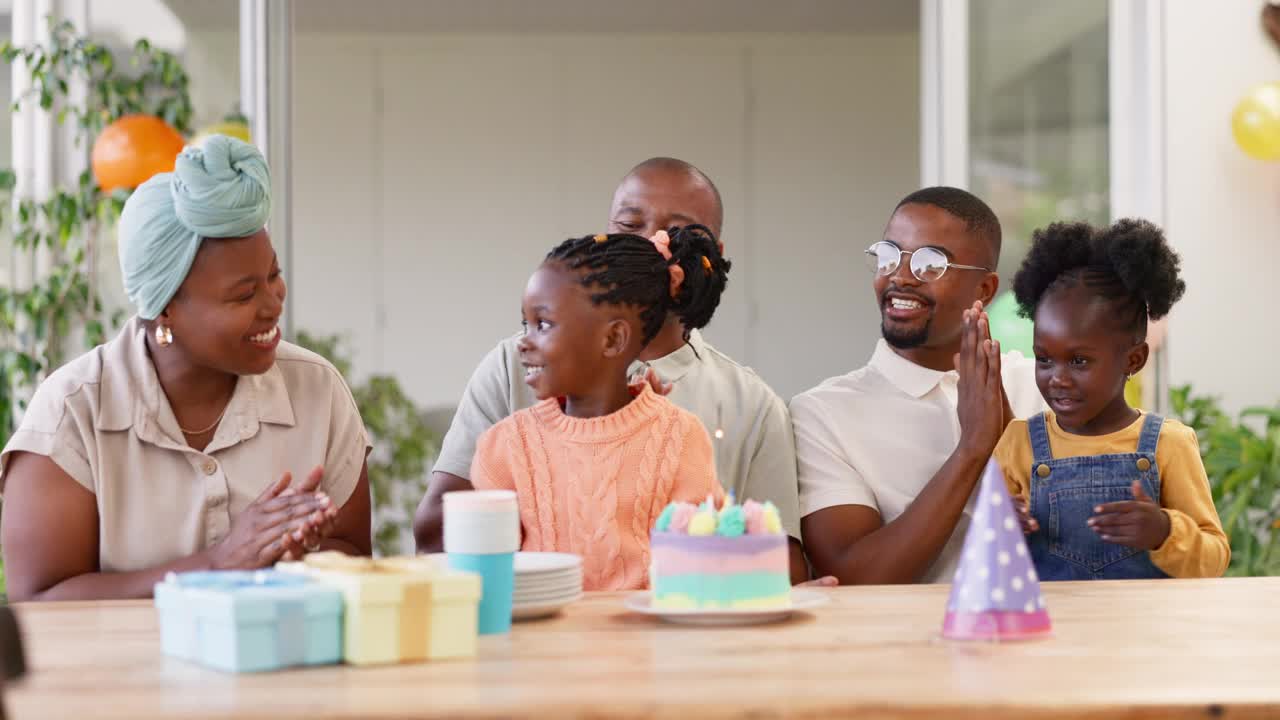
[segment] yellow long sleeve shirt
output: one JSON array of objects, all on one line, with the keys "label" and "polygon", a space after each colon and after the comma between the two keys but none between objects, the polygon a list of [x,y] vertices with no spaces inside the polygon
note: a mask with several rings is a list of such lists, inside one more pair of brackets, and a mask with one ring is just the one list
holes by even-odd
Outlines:
[{"label": "yellow long sleeve shirt", "polygon": [[[1230,549],[1214,504],[1194,431],[1175,419],[1165,419],[1155,454],[1161,484],[1160,503],[1170,521],[1170,532],[1164,543],[1149,554],[1151,562],[1173,578],[1220,577],[1229,565]],[[1130,425],[1116,432],[1099,436],[1075,435],[1062,430],[1052,412],[1046,412],[1046,424],[1053,458],[1064,458],[1135,452],[1144,418],[1140,417]],[[1002,470],[1011,496],[1029,500],[1033,452],[1026,420],[1015,420],[1006,429],[993,455]]]}]

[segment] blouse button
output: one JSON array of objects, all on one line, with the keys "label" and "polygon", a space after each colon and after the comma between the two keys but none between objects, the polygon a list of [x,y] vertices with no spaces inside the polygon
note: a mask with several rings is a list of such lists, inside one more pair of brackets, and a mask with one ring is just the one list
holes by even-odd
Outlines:
[{"label": "blouse button", "polygon": [[1150,461],[1146,458],[1141,458],[1137,460],[1136,465],[1139,471],[1145,472],[1149,470],[1151,466]]},{"label": "blouse button", "polygon": [[1042,478],[1046,478],[1050,475],[1051,471],[1050,467],[1046,464],[1040,464],[1036,470],[1038,476]]},{"label": "blouse button", "polygon": [[203,469],[206,475],[213,475],[217,470],[217,466],[216,462],[211,459],[204,460]]}]

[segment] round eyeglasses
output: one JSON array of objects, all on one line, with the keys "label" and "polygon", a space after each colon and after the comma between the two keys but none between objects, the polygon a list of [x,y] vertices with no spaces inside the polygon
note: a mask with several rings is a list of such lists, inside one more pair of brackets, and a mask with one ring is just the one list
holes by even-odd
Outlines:
[{"label": "round eyeglasses", "polygon": [[898,269],[903,255],[910,255],[910,269],[914,277],[923,282],[932,282],[942,277],[949,268],[992,272],[990,268],[953,263],[949,261],[945,253],[939,248],[928,246],[912,251],[903,250],[890,241],[881,241],[873,244],[865,251],[868,267],[877,274],[883,276],[893,275]]}]

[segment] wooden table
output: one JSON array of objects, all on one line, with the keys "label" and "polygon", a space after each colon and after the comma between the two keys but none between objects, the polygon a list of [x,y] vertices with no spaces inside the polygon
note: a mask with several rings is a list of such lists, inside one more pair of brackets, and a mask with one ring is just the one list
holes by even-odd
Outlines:
[{"label": "wooden table", "polygon": [[336,666],[260,675],[225,675],[160,655],[155,613],[147,602],[70,603],[18,606],[33,672],[21,685],[8,689],[10,718],[284,718],[414,718],[476,716],[614,717],[829,716],[858,712],[860,717],[1084,717],[1124,713],[1124,717],[1280,717],[1280,578],[1195,581],[1143,581],[1045,584],[1044,592],[1055,626],[1054,638],[1022,644],[956,644],[938,640],[948,586],[843,588],[829,591],[832,603],[776,625],[735,628],[691,628],[625,612],[622,593],[593,594],[554,619],[517,624],[510,636],[482,638],[478,660],[364,669]]}]

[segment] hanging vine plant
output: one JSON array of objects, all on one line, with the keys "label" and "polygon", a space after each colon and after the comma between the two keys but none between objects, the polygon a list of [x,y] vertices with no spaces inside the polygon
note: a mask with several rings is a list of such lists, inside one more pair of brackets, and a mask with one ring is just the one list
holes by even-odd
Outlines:
[{"label": "hanging vine plant", "polygon": [[[0,445],[7,441],[31,391],[44,376],[80,350],[71,338],[82,337],[85,348],[100,344],[122,319],[121,312],[107,314],[94,282],[93,254],[101,229],[115,222],[133,188],[121,187],[105,193],[91,170],[81,173],[76,183],[53,188],[44,199],[16,195],[17,177],[13,169],[0,170],[0,232],[11,236],[16,255],[30,257],[45,247],[54,262],[28,285],[11,288],[0,286]],[[130,115],[144,115],[158,117],[183,136],[189,134],[193,110],[188,88],[189,77],[177,57],[140,39],[125,63],[119,63],[111,50],[79,33],[72,23],[49,17],[50,43],[22,48],[5,42],[0,54],[7,63],[19,62],[32,81],[29,91],[14,102],[10,112],[17,112],[31,102],[54,114],[57,123],[74,127],[76,146],[86,154],[103,129]],[[86,90],[78,99],[73,88],[82,83]]]}]

